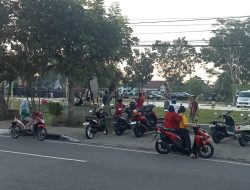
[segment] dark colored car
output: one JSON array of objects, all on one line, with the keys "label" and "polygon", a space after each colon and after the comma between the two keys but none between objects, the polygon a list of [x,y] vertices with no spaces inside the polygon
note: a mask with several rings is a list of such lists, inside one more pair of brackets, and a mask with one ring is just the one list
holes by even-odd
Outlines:
[{"label": "dark colored car", "polygon": [[174,92],[171,94],[171,98],[173,99],[182,100],[186,100],[191,96],[193,96],[186,92]]}]

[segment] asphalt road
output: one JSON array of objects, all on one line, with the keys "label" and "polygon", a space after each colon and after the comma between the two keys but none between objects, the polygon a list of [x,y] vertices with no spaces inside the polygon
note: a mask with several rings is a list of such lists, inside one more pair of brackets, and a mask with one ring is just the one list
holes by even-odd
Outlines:
[{"label": "asphalt road", "polygon": [[176,190],[201,190],[224,190],[222,189],[233,190],[238,189],[242,190],[250,188],[250,182],[249,177],[250,169],[250,165],[246,164],[216,160],[191,159],[187,157],[175,155],[160,155],[154,152],[149,152],[115,148],[116,147],[99,146],[84,144],[74,144],[48,141],[40,142],[29,137],[25,138],[14,139],[0,136],[0,189],[3,190],[71,190],[97,190],[101,189],[116,190],[149,190],[153,189]]}]

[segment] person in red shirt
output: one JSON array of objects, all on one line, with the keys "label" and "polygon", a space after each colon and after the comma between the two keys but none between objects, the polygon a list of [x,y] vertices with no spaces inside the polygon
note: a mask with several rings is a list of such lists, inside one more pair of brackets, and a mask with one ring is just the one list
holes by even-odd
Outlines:
[{"label": "person in red shirt", "polygon": [[141,109],[142,108],[145,101],[145,99],[143,95],[141,94],[143,93],[139,93],[139,96],[136,100],[136,108],[140,108]]},{"label": "person in red shirt", "polygon": [[123,103],[123,100],[122,99],[118,99],[118,100],[115,107],[115,116],[119,117],[120,116],[122,115],[125,107]]},{"label": "person in red shirt", "polygon": [[169,107],[168,112],[165,112],[164,119],[164,127],[166,128],[179,129],[179,124],[182,119],[182,116],[175,112],[174,106],[173,105],[169,105]]},{"label": "person in red shirt", "polygon": [[196,117],[198,117],[198,103],[196,97],[197,96],[194,96],[192,97],[191,98],[190,112],[189,117],[191,122],[194,123]]}]

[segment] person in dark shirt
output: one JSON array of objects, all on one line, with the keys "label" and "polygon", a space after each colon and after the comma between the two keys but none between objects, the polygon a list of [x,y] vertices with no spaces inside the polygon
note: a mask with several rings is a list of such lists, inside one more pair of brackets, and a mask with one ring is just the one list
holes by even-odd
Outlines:
[{"label": "person in dark shirt", "polygon": [[110,104],[111,98],[108,91],[105,91],[105,93],[102,99],[102,103],[104,104],[104,111],[107,113],[105,114],[111,115],[111,111]]}]

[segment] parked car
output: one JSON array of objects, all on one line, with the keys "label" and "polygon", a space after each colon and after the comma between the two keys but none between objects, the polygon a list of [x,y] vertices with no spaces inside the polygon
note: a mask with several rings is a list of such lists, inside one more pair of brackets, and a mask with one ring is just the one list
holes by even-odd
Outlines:
[{"label": "parked car", "polygon": [[193,96],[186,92],[174,92],[171,94],[171,98],[173,99],[182,100],[186,100],[191,96]]},{"label": "parked car", "polygon": [[150,92],[147,96],[148,99],[153,99],[160,100],[164,99],[163,95],[160,93],[154,92]]},{"label": "parked car", "polygon": [[239,107],[243,106],[244,107],[249,107],[250,105],[250,90],[248,91],[241,91],[238,96],[236,103],[236,106]]}]

